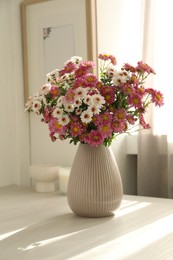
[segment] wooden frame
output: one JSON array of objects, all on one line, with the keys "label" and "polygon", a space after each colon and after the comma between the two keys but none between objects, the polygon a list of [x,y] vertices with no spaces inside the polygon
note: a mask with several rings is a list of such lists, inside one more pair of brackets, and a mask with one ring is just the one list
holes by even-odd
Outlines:
[{"label": "wooden frame", "polygon": [[[96,1],[94,0],[83,0],[85,1],[86,13],[86,17],[87,47],[87,56],[88,60],[90,60],[94,61],[97,66],[97,40],[96,19]],[[22,37],[23,57],[23,68],[24,84],[24,88],[25,102],[28,98],[29,94],[29,84],[28,63],[28,53],[27,32],[27,7],[34,4],[51,1],[52,0],[24,0],[21,4],[21,9],[22,29]]]}]

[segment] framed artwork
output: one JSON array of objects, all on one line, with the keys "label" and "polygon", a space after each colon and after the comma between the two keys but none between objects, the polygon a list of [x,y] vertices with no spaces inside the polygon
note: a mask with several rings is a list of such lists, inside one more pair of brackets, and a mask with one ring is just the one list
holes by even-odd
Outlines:
[{"label": "framed artwork", "polygon": [[21,5],[22,25],[23,53],[24,86],[25,100],[39,89],[44,82],[46,74],[54,69],[64,67],[64,62],[72,56],[81,56],[85,59],[93,60],[96,64],[97,43],[96,30],[96,17],[95,13],[96,7],[95,0],[24,0]]},{"label": "framed artwork", "polygon": [[[29,96],[37,93],[45,82],[47,73],[55,69],[61,69],[66,61],[68,59],[73,56],[80,56],[84,59],[90,59],[96,62],[96,43],[95,0],[24,0],[21,5],[23,41],[23,59],[24,79],[25,101],[28,100]],[[30,150],[30,165],[39,164],[71,165],[76,147],[69,145],[66,141],[62,142],[59,140],[55,143],[51,142],[48,132],[47,125],[41,124],[37,118],[31,113],[29,113],[29,136],[30,140],[28,149]]]}]

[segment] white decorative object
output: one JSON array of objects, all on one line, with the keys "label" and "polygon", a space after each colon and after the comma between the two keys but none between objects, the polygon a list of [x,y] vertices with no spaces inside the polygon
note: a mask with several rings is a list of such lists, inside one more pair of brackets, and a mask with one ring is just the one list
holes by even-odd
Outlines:
[{"label": "white decorative object", "polygon": [[67,190],[69,177],[70,173],[71,167],[60,167],[58,168],[59,176],[59,189],[61,193],[62,194],[67,194]]},{"label": "white decorative object", "polygon": [[35,190],[38,192],[51,192],[55,191],[55,181],[58,177],[58,166],[48,165],[30,165],[29,170],[29,172],[31,179],[35,181]]}]

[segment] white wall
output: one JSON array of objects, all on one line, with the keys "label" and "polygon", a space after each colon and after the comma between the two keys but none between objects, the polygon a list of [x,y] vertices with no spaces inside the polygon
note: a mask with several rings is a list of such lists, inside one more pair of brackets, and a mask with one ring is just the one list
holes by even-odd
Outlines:
[{"label": "white wall", "polygon": [[[22,61],[21,31],[20,8],[20,4],[21,0],[0,0],[0,29],[1,33],[0,50],[0,76],[1,80],[0,87],[1,88],[0,101],[1,106],[0,113],[0,186],[4,186],[12,184],[23,185],[30,185],[28,170],[30,162],[29,118],[27,113],[24,113],[24,103]],[[116,56],[120,62],[130,62],[140,54],[140,42],[136,39],[136,45],[133,44],[135,35],[140,32],[138,23],[137,22],[139,17],[136,16],[136,12],[131,5],[128,10],[131,15],[131,20],[127,20],[127,12],[122,13],[122,9],[128,2],[136,4],[138,0],[107,0],[105,6],[105,0],[97,0],[98,16],[98,48],[99,52],[108,52]],[[124,136],[121,136],[113,143],[112,148],[121,172],[124,186],[125,193],[135,193],[136,156],[126,154],[126,140]],[[57,150],[57,162],[62,165],[70,166],[73,160],[76,148],[64,141],[63,144],[56,144]],[[38,155],[38,160],[31,163],[55,163],[56,156],[52,156],[51,149],[44,158],[44,153],[41,148]],[[47,130],[41,123],[39,131],[47,133]],[[46,149],[48,140],[42,139],[42,146]],[[122,23],[126,18],[126,24]],[[32,154],[31,158],[36,158]],[[137,20],[132,19],[135,16]]]},{"label": "white wall", "polygon": [[[105,0],[97,0],[97,23],[98,45],[98,53],[106,53],[111,54],[115,56],[117,60],[117,69],[127,62],[135,66],[137,61],[141,60],[141,52],[142,44],[141,40],[142,28],[141,19],[142,5],[142,1],[138,0],[107,0],[105,3]],[[123,135],[117,138],[112,145],[112,148],[120,170],[122,177],[123,182],[124,192],[130,194],[134,194],[136,191],[136,178],[137,155],[127,155],[127,137]]]},{"label": "white wall", "polygon": [[0,49],[0,87],[1,91],[0,96],[0,107],[1,105],[0,114],[0,186],[4,186],[12,184],[20,184],[27,185],[29,184],[28,171],[29,149],[28,151],[29,144],[28,133],[28,115],[24,113],[23,77],[22,66],[21,30],[20,11],[20,0],[0,0],[0,30],[1,34]]},{"label": "white wall", "polygon": [[97,4],[97,11],[98,43],[98,51],[113,54],[117,58],[118,66],[122,66],[126,62],[134,64],[142,58],[142,54],[141,50],[142,46],[141,38],[142,32],[142,25],[141,14],[143,6],[142,0],[107,0],[105,3],[105,0],[96,0]]}]

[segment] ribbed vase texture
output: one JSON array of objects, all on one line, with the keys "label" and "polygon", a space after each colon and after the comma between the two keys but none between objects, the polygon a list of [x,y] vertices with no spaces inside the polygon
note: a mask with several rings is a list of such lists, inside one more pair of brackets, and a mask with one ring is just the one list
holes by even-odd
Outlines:
[{"label": "ribbed vase texture", "polygon": [[102,217],[109,216],[114,214],[116,209],[118,209],[121,203],[123,195],[123,191],[121,178],[117,164],[111,149],[102,145],[96,147],[92,147],[86,144],[79,144],[74,160],[71,170],[68,185],[67,195],[68,203],[72,211],[77,215],[85,217]]}]

